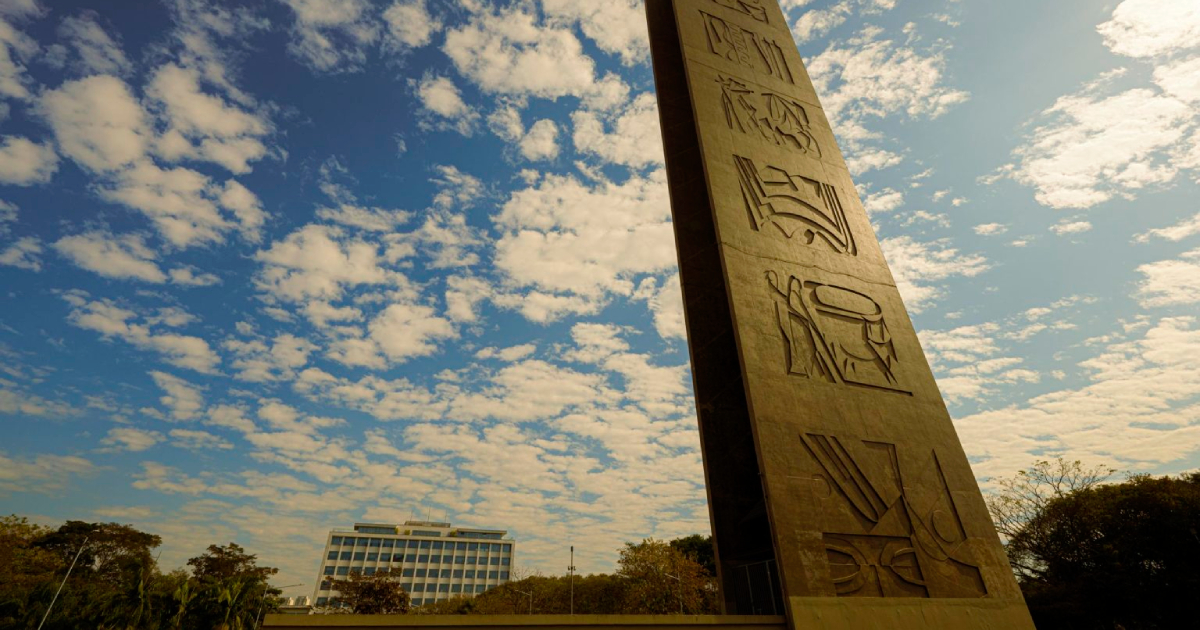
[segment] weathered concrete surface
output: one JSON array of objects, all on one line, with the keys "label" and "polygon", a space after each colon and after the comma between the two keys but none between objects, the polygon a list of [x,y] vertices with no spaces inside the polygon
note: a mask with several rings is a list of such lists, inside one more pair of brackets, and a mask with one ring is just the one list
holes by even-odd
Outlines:
[{"label": "weathered concrete surface", "polygon": [[873,230],[776,0],[646,0],[711,512],[725,611],[732,613],[785,612],[796,628],[1032,628],[1032,624],[962,448]]},{"label": "weathered concrete surface", "polygon": [[786,622],[783,616],[645,615],[316,615],[304,616],[273,614],[265,617],[264,627],[279,630],[297,630],[311,628],[334,630],[365,628],[415,630],[423,629],[488,630],[533,627],[542,630],[568,630],[582,628],[593,630],[785,630]]}]

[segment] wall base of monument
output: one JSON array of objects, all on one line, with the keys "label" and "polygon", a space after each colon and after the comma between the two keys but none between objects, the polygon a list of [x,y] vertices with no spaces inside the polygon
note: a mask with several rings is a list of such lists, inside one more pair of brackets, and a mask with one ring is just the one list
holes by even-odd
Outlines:
[{"label": "wall base of monument", "polygon": [[326,630],[345,630],[369,628],[379,630],[509,630],[519,628],[535,628],[539,630],[686,630],[787,630],[786,619],[780,616],[712,615],[298,615],[273,614],[266,616],[263,627],[275,630],[297,630],[315,628]]},{"label": "wall base of monument", "polygon": [[795,630],[910,630],[970,628],[974,630],[1034,630],[1034,624],[1023,601],[1007,601],[995,599],[960,599],[831,597],[791,597],[790,601],[792,616],[790,627]]}]

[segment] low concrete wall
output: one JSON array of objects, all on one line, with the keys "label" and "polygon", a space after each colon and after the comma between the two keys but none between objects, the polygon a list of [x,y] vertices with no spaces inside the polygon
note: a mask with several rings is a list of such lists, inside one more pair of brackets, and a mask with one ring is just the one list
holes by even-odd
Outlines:
[{"label": "low concrete wall", "polygon": [[786,630],[786,619],[781,616],[697,615],[313,615],[306,616],[273,614],[266,616],[263,627],[278,630],[297,630],[315,628],[326,630],[376,629],[419,630],[428,629],[451,630],[504,630],[510,628],[536,628],[540,630],[572,630],[583,627],[603,630]]}]

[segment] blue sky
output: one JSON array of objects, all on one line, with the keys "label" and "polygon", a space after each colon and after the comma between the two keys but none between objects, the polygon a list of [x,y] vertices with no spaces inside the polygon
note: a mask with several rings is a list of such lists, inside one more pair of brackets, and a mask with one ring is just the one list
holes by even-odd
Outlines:
[{"label": "blue sky", "polygon": [[[0,493],[6,509],[52,524],[65,519],[116,520],[164,535],[163,566],[176,567],[209,544],[236,541],[283,571],[279,583],[312,582],[329,528],[428,515],[466,525],[508,528],[520,543],[518,565],[558,573],[574,543],[581,572],[610,571],[621,542],[707,531],[708,524],[656,110],[640,1],[294,0],[226,4],[197,0],[104,4],[10,0],[0,2],[0,390]],[[1200,7],[1190,0],[1063,2],[951,0],[785,0],[784,6],[980,480],[1056,455],[1133,470],[1172,474],[1200,464],[1200,207]]]}]

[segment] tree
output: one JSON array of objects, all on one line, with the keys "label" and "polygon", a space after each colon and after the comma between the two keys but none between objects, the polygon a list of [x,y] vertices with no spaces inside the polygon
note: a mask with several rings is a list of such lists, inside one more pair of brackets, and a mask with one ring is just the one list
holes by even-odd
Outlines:
[{"label": "tree", "polygon": [[1039,630],[1072,629],[1159,629],[1195,627],[1194,596],[1200,589],[1200,472],[1175,478],[1135,476],[1123,483],[1087,487],[1049,499],[1010,540],[1009,547],[1021,554],[1029,568],[1021,578],[1021,585]]},{"label": "tree", "polygon": [[627,543],[620,553],[618,575],[629,581],[624,611],[631,614],[666,614],[677,613],[700,614],[716,614],[718,610],[715,585],[702,566],[669,544],[650,538],[639,544]]},{"label": "tree", "polygon": [[3,578],[0,582],[0,627],[26,627],[29,619],[36,619],[45,609],[57,585],[55,577],[66,571],[66,565],[58,555],[34,545],[37,540],[53,531],[49,528],[29,523],[26,518],[12,515],[0,518],[0,565],[4,570]]},{"label": "tree", "polygon": [[339,600],[350,608],[354,614],[403,614],[409,611],[410,597],[388,570],[382,570],[370,575],[365,575],[357,571],[351,571],[348,580],[334,580],[334,587],[339,593]]},{"label": "tree", "polygon": [[183,619],[182,628],[190,630],[210,630],[223,624],[233,629],[252,621],[262,607],[264,614],[277,608],[276,596],[282,592],[268,585],[269,578],[277,573],[279,569],[257,565],[257,555],[246,553],[242,547],[232,542],[224,546],[210,545],[204,554],[187,560],[193,574],[187,592],[179,595],[188,595],[186,604],[180,599],[176,600],[177,610]]},{"label": "tree", "polygon": [[130,526],[113,523],[88,523],[80,521],[68,521],[56,530],[46,534],[36,541],[35,545],[60,556],[68,565],[82,546],[83,550],[74,570],[86,575],[88,581],[101,580],[116,586],[130,575],[154,565],[152,550],[161,545],[161,537],[140,531]]},{"label": "tree", "polygon": [[678,550],[686,556],[701,565],[710,576],[716,576],[715,552],[712,541],[711,535],[692,534],[688,536],[670,540],[669,545]]},{"label": "tree", "polygon": [[[1029,470],[1021,470],[1014,477],[993,479],[999,490],[986,496],[985,500],[998,532],[1006,541],[1006,550],[1011,564],[1019,579],[1035,577],[1040,569],[1040,560],[1035,549],[1037,539],[1025,534],[1028,524],[1041,514],[1052,501],[1075,492],[1089,489],[1103,482],[1117,471],[1109,466],[1086,467],[1078,460],[1068,462],[1060,457],[1053,461],[1039,460]],[[1014,545],[1012,541],[1020,539],[1021,543]]]},{"label": "tree", "polygon": [[269,577],[277,573],[278,569],[270,567],[258,567],[256,555],[246,553],[241,546],[231,542],[224,546],[210,545],[205,553],[187,560],[187,564],[192,567],[193,575],[200,581],[213,583],[238,578],[251,578],[265,582]]}]

